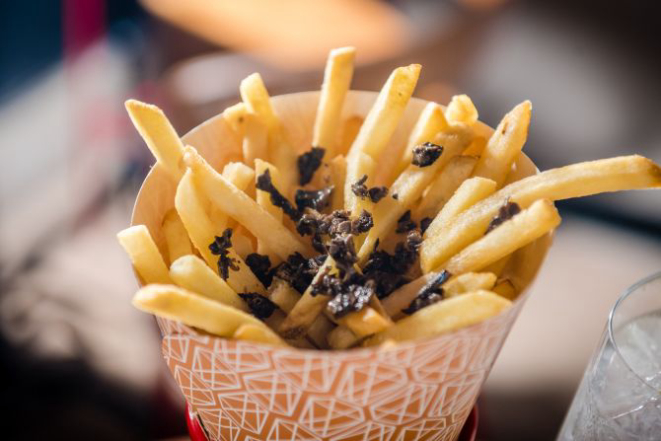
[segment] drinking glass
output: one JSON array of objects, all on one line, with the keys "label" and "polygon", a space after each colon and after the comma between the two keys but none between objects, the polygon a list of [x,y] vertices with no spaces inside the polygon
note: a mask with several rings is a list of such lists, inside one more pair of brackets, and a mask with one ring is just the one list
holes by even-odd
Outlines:
[{"label": "drinking glass", "polygon": [[577,440],[585,441],[638,440],[661,440],[661,271],[640,281],[625,291],[611,310],[601,341],[585,373],[559,434],[558,441]]}]

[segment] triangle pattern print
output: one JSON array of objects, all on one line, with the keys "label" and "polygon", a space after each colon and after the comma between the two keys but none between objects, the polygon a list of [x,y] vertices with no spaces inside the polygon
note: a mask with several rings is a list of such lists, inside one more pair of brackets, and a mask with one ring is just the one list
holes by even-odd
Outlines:
[{"label": "triangle pattern print", "polygon": [[211,440],[287,440],[294,439],[322,441],[357,440],[367,441],[411,439],[452,440],[457,436],[470,412],[482,385],[522,304],[518,301],[507,314],[448,335],[407,343],[388,349],[370,348],[335,352],[278,348],[254,343],[233,341],[199,334],[183,325],[165,320],[159,320],[164,335],[162,348],[164,357],[183,394],[197,413]]}]

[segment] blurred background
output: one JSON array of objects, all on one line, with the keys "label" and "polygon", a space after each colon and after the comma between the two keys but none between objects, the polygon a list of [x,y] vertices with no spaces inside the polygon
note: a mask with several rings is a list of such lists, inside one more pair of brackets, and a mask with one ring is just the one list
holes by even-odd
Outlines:
[{"label": "blurred background", "polygon": [[[184,437],[183,401],[161,360],[158,331],[152,318],[133,310],[129,302],[136,285],[127,259],[115,240],[115,233],[128,225],[133,200],[152,160],[124,112],[123,101],[131,96],[163,106],[180,134],[237,101],[239,80],[255,71],[261,72],[272,95],[319,88],[325,57],[332,46],[353,45],[359,49],[353,88],[377,91],[395,66],[416,61],[424,66],[416,96],[445,103],[457,92],[470,94],[486,123],[495,126],[502,115],[524,98],[534,102],[534,115],[526,151],[542,169],[577,161],[637,153],[661,162],[661,58],[660,19],[653,0],[634,0],[607,5],[599,0],[513,1],[503,0],[242,0],[35,0],[23,2],[0,2],[0,384],[0,438],[5,439],[164,439]],[[615,298],[631,283],[661,268],[661,194],[649,192],[596,197],[559,204],[564,220],[545,266],[480,398],[479,440],[553,440]]]}]

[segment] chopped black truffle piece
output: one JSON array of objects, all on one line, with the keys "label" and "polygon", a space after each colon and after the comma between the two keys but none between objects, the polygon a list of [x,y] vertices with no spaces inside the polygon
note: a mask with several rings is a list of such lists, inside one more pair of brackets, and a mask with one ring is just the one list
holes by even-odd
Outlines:
[{"label": "chopped black truffle piece", "polygon": [[297,164],[299,173],[299,181],[300,185],[305,185],[311,181],[314,174],[320,166],[325,153],[325,149],[317,147],[312,147],[310,150],[300,155],[297,160]]},{"label": "chopped black truffle piece", "polygon": [[318,211],[322,211],[329,205],[331,200],[330,198],[334,189],[333,185],[319,190],[309,190],[297,189],[295,196],[295,202],[300,213],[306,208],[311,208]]},{"label": "chopped black truffle piece", "polygon": [[374,203],[376,203],[386,196],[388,192],[388,187],[382,186],[369,188],[364,184],[367,180],[367,175],[363,175],[362,177],[351,186],[352,192],[358,197],[362,199],[368,198]]},{"label": "chopped black truffle piece", "polygon": [[374,224],[372,215],[367,211],[363,209],[361,213],[357,219],[351,221],[351,227],[350,232],[353,234],[359,234],[368,232],[372,228]]},{"label": "chopped black truffle piece", "polygon": [[441,155],[443,151],[443,147],[437,145],[430,142],[425,142],[424,144],[417,146],[413,148],[412,164],[421,167],[426,167],[432,165]]},{"label": "chopped black truffle piece", "polygon": [[397,194],[399,193],[394,193],[393,192],[392,197],[394,200],[398,200],[399,195]]},{"label": "chopped black truffle piece", "polygon": [[271,264],[269,256],[256,253],[251,253],[246,256],[245,262],[248,266],[262,284],[266,287],[270,286],[272,282],[273,275],[273,271],[271,271]]},{"label": "chopped black truffle piece", "polygon": [[346,290],[334,296],[327,304],[326,310],[336,318],[340,318],[350,313],[362,310],[369,302],[375,291],[375,285],[373,280],[368,280],[361,285],[357,284],[349,285]]},{"label": "chopped black truffle piece", "polygon": [[407,308],[403,309],[402,312],[408,315],[412,314],[423,308],[439,301],[443,299],[443,290],[441,286],[452,276],[448,271],[443,271],[426,284],[418,293],[416,297]]},{"label": "chopped black truffle piece", "polygon": [[519,205],[515,203],[508,200],[504,205],[500,207],[498,213],[491,221],[485,233],[487,234],[499,226],[506,221],[510,219],[521,211]]},{"label": "chopped black truffle piece", "polygon": [[430,225],[432,223],[433,219],[429,217],[424,217],[420,222],[420,228],[421,234],[424,234]]},{"label": "chopped black truffle piece", "polygon": [[411,218],[411,211],[407,210],[397,221],[397,226],[395,231],[397,234],[406,233],[412,230],[416,229],[417,225]]},{"label": "chopped black truffle piece", "polygon": [[353,240],[353,236],[349,235],[344,235],[332,238],[328,247],[328,254],[334,259],[338,266],[341,266],[345,268],[350,267],[358,260]]},{"label": "chopped black truffle piece", "polygon": [[216,235],[214,242],[209,245],[209,249],[213,255],[219,256],[218,264],[218,268],[220,275],[224,280],[228,280],[230,268],[235,271],[240,269],[235,259],[229,257],[228,250],[232,245],[231,240],[232,232],[232,228],[227,228],[220,237]]},{"label": "chopped black truffle piece", "polygon": [[256,189],[270,193],[270,200],[273,205],[282,209],[285,214],[295,222],[299,221],[301,214],[287,198],[281,194],[273,184],[269,169],[267,169],[257,178]]},{"label": "chopped black truffle piece", "polygon": [[269,317],[273,314],[274,310],[278,308],[276,304],[266,297],[257,293],[248,292],[250,293],[240,293],[238,294],[248,305],[253,315],[258,318],[263,320]]},{"label": "chopped black truffle piece", "polygon": [[295,289],[302,294],[310,284],[314,276],[325,259],[326,255],[320,255],[310,259],[307,259],[297,252],[288,257],[286,261],[277,266],[275,272],[275,276],[289,283]]}]

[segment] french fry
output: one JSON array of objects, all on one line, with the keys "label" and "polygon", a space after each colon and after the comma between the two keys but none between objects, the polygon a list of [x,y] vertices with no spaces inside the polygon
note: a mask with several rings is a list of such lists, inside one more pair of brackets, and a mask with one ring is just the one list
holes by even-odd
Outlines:
[{"label": "french fry", "polygon": [[498,187],[502,186],[511,168],[512,164],[522,149],[526,141],[530,122],[532,105],[529,101],[524,101],[507,114],[499,124],[485,147],[475,168],[474,176],[479,176],[491,179],[497,182]]},{"label": "french fry", "polygon": [[392,182],[411,164],[413,148],[423,143],[433,141],[436,135],[440,132],[447,129],[448,123],[444,115],[442,107],[436,103],[430,102],[425,106],[409,136],[407,143],[399,163],[391,174],[389,182]]},{"label": "french fry", "polygon": [[351,190],[351,185],[365,174],[371,175],[359,166],[360,157],[359,153],[364,153],[374,159],[378,159],[390,140],[398,124],[416,85],[420,71],[420,65],[413,64],[408,66],[395,69],[383,87],[351,147],[347,159],[347,177],[344,190],[345,206],[348,210],[357,208],[356,197]]},{"label": "french fry", "polygon": [[392,326],[364,341],[362,345],[367,346],[378,345],[387,340],[392,340],[397,342],[435,336],[476,324],[496,315],[510,307],[511,302],[492,292],[480,290],[458,296],[432,304],[397,322]]},{"label": "french fry", "polygon": [[255,252],[252,242],[239,228],[235,228],[232,237],[232,247],[237,254],[245,261],[246,257],[251,253]]},{"label": "french fry", "polygon": [[474,177],[464,181],[446,203],[430,224],[423,237],[427,238],[435,235],[450,222],[462,212],[495,192],[496,188],[496,182],[489,179],[478,177]]},{"label": "french fry", "polygon": [[136,271],[144,283],[171,283],[167,267],[163,258],[148,229],[145,225],[136,225],[120,231],[117,235],[118,241],[127,253]]},{"label": "french fry", "polygon": [[346,349],[356,345],[361,341],[361,338],[357,336],[348,328],[344,326],[338,326],[329,333],[328,338],[328,343],[331,349]]},{"label": "french fry", "polygon": [[[396,320],[400,318],[404,315],[402,310],[408,307],[422,289],[432,280],[439,277],[440,273],[432,272],[421,276],[409,283],[399,288],[382,300],[382,304],[387,314],[391,317]],[[444,297],[453,297],[462,293],[484,289],[489,290],[493,287],[496,280],[496,275],[489,273],[481,273],[469,272],[452,277],[442,285]]]},{"label": "french fry", "polygon": [[460,214],[433,234],[429,229],[420,249],[421,265],[425,271],[441,264],[483,235],[491,220],[497,213],[500,207],[508,200],[517,203],[521,208],[525,208],[538,199],[560,200],[606,192],[661,187],[661,168],[651,160],[637,155],[632,155],[575,164],[546,171],[510,184],[489,197],[474,205]]},{"label": "french fry", "polygon": [[483,269],[486,272],[493,273],[496,277],[500,276],[507,264],[511,256],[506,256],[489,265]]},{"label": "french fry", "polygon": [[180,287],[224,304],[244,311],[249,312],[248,306],[227,283],[208,267],[204,261],[198,257],[193,255],[186,255],[174,261],[170,267],[169,274],[171,279]]},{"label": "french fry", "polygon": [[503,223],[455,255],[442,267],[452,274],[456,275],[472,271],[480,270],[549,232],[560,224],[561,219],[553,203],[547,200],[540,200],[535,202],[528,208]]},{"label": "french fry", "polygon": [[245,191],[254,180],[257,173],[252,168],[245,164],[238,162],[230,162],[223,167],[222,176],[240,190]]},{"label": "french fry", "polygon": [[354,115],[349,117],[343,122],[343,126],[339,143],[335,151],[336,154],[347,155],[359,132],[364,121],[364,118],[358,115]]},{"label": "french fry", "polygon": [[477,122],[479,114],[476,108],[469,96],[461,94],[453,96],[446,109],[445,116],[449,121],[454,123],[459,122],[471,126]]},{"label": "french fry", "polygon": [[328,336],[332,329],[336,328],[335,324],[324,315],[323,314],[319,314],[309,327],[307,331],[307,339],[313,342],[317,348],[325,349],[329,347],[328,340]]},{"label": "french fry", "polygon": [[267,247],[284,260],[290,255],[297,252],[306,255],[311,255],[311,250],[280,222],[272,216],[263,208],[210,167],[208,163],[192,148],[187,147],[184,159],[186,163],[191,169],[196,182],[209,199],[211,203],[236,220],[246,228],[259,240],[263,241]]},{"label": "french fry", "polygon": [[139,133],[158,162],[175,181],[179,181],[185,170],[182,159],[183,155],[184,146],[180,138],[161,109],[156,106],[148,104],[132,99],[125,102],[125,106],[136,129]]},{"label": "french fry", "polygon": [[175,209],[170,209],[165,216],[161,228],[165,237],[168,253],[168,260],[170,263],[182,256],[191,254],[193,253],[192,246],[185,228]]},{"label": "french fry", "polygon": [[338,325],[345,326],[353,332],[357,337],[363,337],[380,332],[392,325],[391,321],[381,315],[370,306],[365,306],[359,311],[351,313],[337,320]]},{"label": "french fry", "polygon": [[275,277],[269,289],[269,299],[273,302],[282,310],[286,313],[289,314],[294,307],[296,303],[301,297],[301,295],[285,281]]},{"label": "french fry", "polygon": [[239,137],[243,136],[245,132],[247,111],[245,104],[242,102],[236,104],[225,109],[222,114],[224,119],[232,129]]},{"label": "french fry", "polygon": [[333,210],[340,210],[344,208],[344,184],[346,177],[346,166],[347,168],[346,159],[341,154],[331,160],[330,165],[330,175],[332,184],[334,187],[332,195],[331,208]]},{"label": "french fry", "polygon": [[335,154],[335,147],[339,123],[346,94],[349,89],[353,73],[353,65],[355,54],[355,47],[345,47],[331,50],[326,65],[322,87],[313,130],[312,146],[325,148],[325,158],[332,158]]},{"label": "french fry", "polygon": [[[193,244],[209,267],[218,273],[218,257],[213,255],[208,246],[214,242],[216,235],[220,236],[226,226],[212,221],[208,214],[209,205],[207,200],[198,190],[193,179],[193,172],[189,170],[184,175],[178,185],[175,195],[175,206]],[[227,282],[236,292],[252,292],[265,293],[265,288],[259,281],[238,254],[231,247],[228,251],[228,255],[238,265],[239,271],[230,270]]]},{"label": "french fry", "polygon": [[293,338],[304,334],[310,326],[321,313],[329,300],[329,296],[319,295],[312,295],[312,285],[316,284],[325,273],[333,274],[338,271],[332,258],[328,255],[325,260],[314,277],[311,284],[289,313],[285,321],[279,329],[279,333],[287,338]]},{"label": "french fry", "polygon": [[207,298],[195,293],[173,285],[151,284],[140,289],[133,297],[133,305],[140,310],[161,316],[208,332],[223,337],[231,337],[240,326],[248,324],[268,329],[266,325],[256,318],[242,311]]},{"label": "french fry", "polygon": [[267,327],[250,324],[243,324],[234,333],[232,337],[234,339],[268,344],[275,346],[287,347],[289,345],[270,329]]},{"label": "french fry", "polygon": [[497,294],[509,300],[513,300],[517,297],[517,292],[512,282],[508,279],[503,279],[494,286],[492,290]]},{"label": "french fry", "polygon": [[472,130],[462,125],[456,125],[437,135],[436,139],[444,148],[443,153],[432,165],[425,167],[419,167],[412,164],[397,178],[391,187],[389,196],[376,203],[372,210],[374,225],[367,234],[358,252],[359,263],[363,264],[367,259],[372,251],[377,240],[383,240],[390,231],[392,231],[398,220],[420,197],[425,188],[430,184],[437,172],[445,167],[451,159],[458,155],[467,147],[472,137]]},{"label": "french fry", "polygon": [[[356,152],[354,161],[347,161],[344,188],[344,195],[343,195],[345,207],[344,208],[352,213],[356,214],[360,213],[363,209],[367,209],[371,207],[372,203],[367,199],[363,200],[355,196],[351,187],[352,183],[353,184],[364,176],[367,176],[366,186],[373,186],[373,173],[376,169],[376,164],[373,158],[369,155],[362,152]],[[357,176],[354,180],[350,182],[352,176]]]},{"label": "french fry", "polygon": [[468,272],[451,278],[442,286],[445,299],[446,298],[451,298],[471,291],[484,290],[491,291],[496,282],[496,275],[489,272]]},{"label": "french fry", "polygon": [[413,215],[414,219],[434,218],[452,196],[459,186],[470,176],[477,161],[476,158],[468,156],[457,156],[452,158],[445,168],[437,175],[429,186]]},{"label": "french fry", "polygon": [[280,170],[283,182],[283,188],[279,189],[283,194],[288,195],[290,189],[295,185],[298,174],[296,167],[296,155],[292,148],[285,139],[282,130],[282,126],[270,102],[270,97],[261,77],[258,73],[254,73],[244,79],[240,85],[240,92],[242,99],[250,113],[255,114],[266,127],[268,135],[268,155],[271,162]]},{"label": "french fry", "polygon": [[257,116],[248,113],[245,117],[245,132],[242,147],[244,161],[249,164],[253,164],[256,159],[268,160],[268,135],[266,126],[263,124]]},{"label": "french fry", "polygon": [[[256,179],[268,170],[269,170],[272,180],[272,181],[276,188],[282,188],[281,176],[277,168],[265,161],[258,159],[255,162],[255,175]],[[282,223],[283,213],[281,208],[274,206],[271,202],[269,193],[262,191],[256,191],[256,202],[261,206],[277,220]]]},{"label": "french fry", "polygon": [[476,136],[471,143],[464,152],[463,154],[467,156],[475,156],[480,157],[487,143],[487,139],[482,136]]}]

